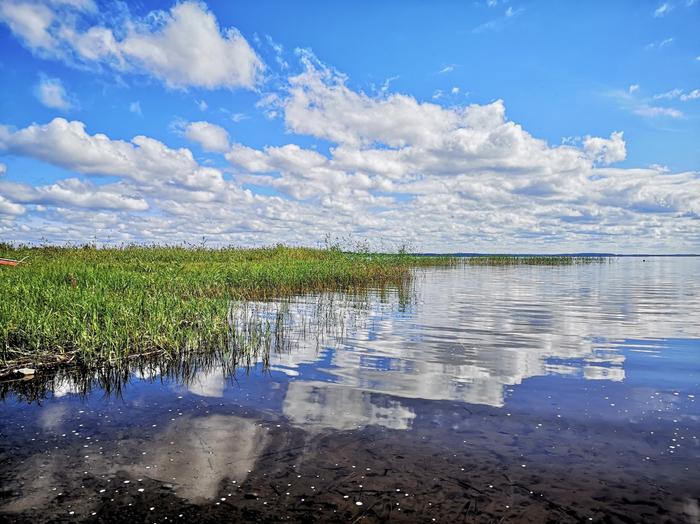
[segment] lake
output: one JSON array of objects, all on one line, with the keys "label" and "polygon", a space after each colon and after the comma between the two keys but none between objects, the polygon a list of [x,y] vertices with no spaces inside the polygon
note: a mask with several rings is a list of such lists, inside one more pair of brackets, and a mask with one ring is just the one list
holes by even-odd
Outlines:
[{"label": "lake", "polygon": [[62,371],[0,385],[0,520],[23,522],[69,521],[136,522],[275,521],[368,522],[700,522],[700,257],[631,257],[571,266],[458,266],[418,270],[410,287],[297,297],[284,303],[237,305],[231,316],[280,319],[269,350],[245,359],[228,351],[172,361],[138,361],[113,369]]}]

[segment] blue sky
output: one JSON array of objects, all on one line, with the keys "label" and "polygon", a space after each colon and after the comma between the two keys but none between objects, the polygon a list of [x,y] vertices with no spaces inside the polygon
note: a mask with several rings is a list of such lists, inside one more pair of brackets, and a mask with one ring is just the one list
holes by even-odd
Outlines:
[{"label": "blue sky", "polygon": [[22,242],[184,242],[206,237],[210,243],[253,245],[276,243],[315,245],[327,235],[368,241],[376,247],[389,249],[405,243],[419,250],[465,251],[535,251],[700,252],[700,2],[525,2],[496,0],[467,2],[152,2],[133,4],[87,0],[0,1],[0,68],[4,90],[0,103],[0,238]]}]

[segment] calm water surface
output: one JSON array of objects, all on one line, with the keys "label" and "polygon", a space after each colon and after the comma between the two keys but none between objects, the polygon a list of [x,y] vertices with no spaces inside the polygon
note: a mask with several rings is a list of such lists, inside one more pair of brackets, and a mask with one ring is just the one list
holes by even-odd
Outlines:
[{"label": "calm water surface", "polygon": [[373,291],[357,296],[300,297],[290,305],[286,339],[269,357],[235,369],[225,357],[204,357],[175,365],[135,363],[132,369],[36,376],[34,380],[0,384],[0,520],[23,522],[65,521],[158,522],[230,521],[583,522],[700,522],[700,501],[700,271],[700,258],[623,258],[606,263],[568,267],[458,267],[418,272],[410,295],[398,290]]}]

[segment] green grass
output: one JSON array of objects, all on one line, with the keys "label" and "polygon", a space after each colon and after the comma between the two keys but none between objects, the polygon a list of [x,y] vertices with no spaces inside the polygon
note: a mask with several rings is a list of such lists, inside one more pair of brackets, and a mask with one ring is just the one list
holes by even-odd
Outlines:
[{"label": "green grass", "polygon": [[230,305],[247,300],[264,300],[302,293],[403,284],[409,279],[412,267],[450,263],[450,259],[399,254],[344,253],[337,249],[315,249],[280,247],[257,249],[215,249],[176,247],[125,247],[117,249],[98,249],[89,246],[25,248],[0,244],[0,258],[27,259],[15,268],[0,267],[0,366],[5,367],[28,363],[53,362],[98,363],[142,354],[179,354],[184,351],[220,348],[231,340],[231,327],[228,317]]},{"label": "green grass", "polygon": [[499,266],[518,265],[539,265],[552,266],[582,264],[601,262],[607,259],[603,257],[567,256],[560,255],[544,256],[530,256],[508,255],[483,255],[464,258],[465,263],[472,265]]}]

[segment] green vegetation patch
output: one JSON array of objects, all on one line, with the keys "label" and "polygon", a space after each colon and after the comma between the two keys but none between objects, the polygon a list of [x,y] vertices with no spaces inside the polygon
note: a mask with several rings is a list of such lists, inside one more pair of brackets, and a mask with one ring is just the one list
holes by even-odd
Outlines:
[{"label": "green vegetation patch", "polygon": [[502,255],[481,255],[464,258],[465,263],[472,265],[502,266],[513,265],[543,265],[548,266],[581,264],[598,263],[608,260],[604,257],[569,256],[565,255],[538,256]]},{"label": "green vegetation patch", "polygon": [[90,246],[25,248],[0,244],[0,258],[26,259],[16,267],[0,266],[0,365],[4,368],[30,362],[95,362],[114,361],[131,356],[157,353],[176,355],[183,351],[223,347],[232,335],[228,314],[231,304],[249,300],[264,300],[325,290],[339,290],[370,286],[379,287],[406,283],[413,267],[451,263],[451,258],[427,257],[397,254],[347,253],[339,250],[279,247],[258,249],[216,249],[176,247],[126,247],[115,249],[98,249]]}]

